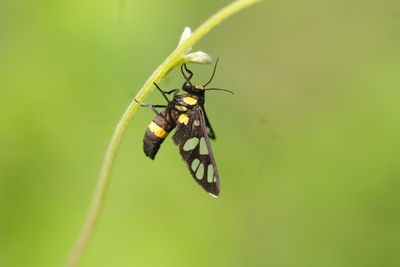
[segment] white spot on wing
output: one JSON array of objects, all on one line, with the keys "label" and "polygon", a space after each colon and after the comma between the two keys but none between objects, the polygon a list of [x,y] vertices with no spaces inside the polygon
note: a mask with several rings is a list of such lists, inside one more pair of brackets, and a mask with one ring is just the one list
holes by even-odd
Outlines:
[{"label": "white spot on wing", "polygon": [[200,160],[199,159],[195,159],[192,161],[191,168],[194,173],[197,169],[200,163]]},{"label": "white spot on wing", "polygon": [[209,164],[207,170],[207,181],[208,183],[212,183],[214,179],[214,168],[212,164]]},{"label": "white spot on wing", "polygon": [[196,172],[196,178],[200,180],[203,178],[204,172],[204,164],[201,163],[198,168]]},{"label": "white spot on wing", "polygon": [[206,138],[202,137],[200,139],[200,155],[207,155],[209,152],[206,144],[205,139]]},{"label": "white spot on wing", "polygon": [[188,139],[185,143],[183,147],[183,150],[186,151],[193,150],[198,145],[199,141],[199,139],[195,137]]}]

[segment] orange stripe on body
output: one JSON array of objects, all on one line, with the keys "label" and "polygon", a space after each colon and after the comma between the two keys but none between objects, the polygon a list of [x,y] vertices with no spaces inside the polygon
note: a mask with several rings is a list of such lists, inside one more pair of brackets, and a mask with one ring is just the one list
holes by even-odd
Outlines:
[{"label": "orange stripe on body", "polygon": [[162,128],[154,122],[152,121],[149,125],[148,127],[151,132],[155,135],[160,138],[165,138],[167,137],[169,133]]}]

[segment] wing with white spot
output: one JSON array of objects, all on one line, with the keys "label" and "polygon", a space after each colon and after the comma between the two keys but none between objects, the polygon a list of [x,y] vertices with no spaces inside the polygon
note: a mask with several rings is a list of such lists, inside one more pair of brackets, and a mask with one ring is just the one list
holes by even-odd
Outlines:
[{"label": "wing with white spot", "polygon": [[190,171],[195,181],[199,184],[209,193],[214,196],[219,196],[220,186],[219,175],[212,151],[209,139],[207,132],[206,123],[203,111],[200,106],[188,111],[187,115],[189,120],[182,120],[183,122],[178,122],[176,131],[173,137],[175,144],[179,146],[180,152]]}]

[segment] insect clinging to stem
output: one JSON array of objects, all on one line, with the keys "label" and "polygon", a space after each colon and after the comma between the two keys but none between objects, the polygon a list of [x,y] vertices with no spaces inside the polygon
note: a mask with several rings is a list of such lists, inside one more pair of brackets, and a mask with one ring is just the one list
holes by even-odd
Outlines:
[{"label": "insect clinging to stem", "polygon": [[[175,128],[177,129],[172,138],[175,144],[179,146],[180,153],[195,181],[205,189],[212,196],[217,197],[220,192],[220,181],[217,167],[210,144],[209,138],[213,139],[217,138],[212,128],[204,109],[205,97],[205,91],[214,90],[224,91],[234,94],[229,90],[217,88],[205,88],[213,79],[216,69],[218,61],[217,59],[212,75],[208,82],[201,86],[195,86],[190,82],[193,76],[193,72],[189,70],[185,63],[181,67],[181,72],[185,79],[181,89],[187,93],[178,95],[179,89],[174,89],[170,91],[163,91],[155,82],[154,84],[161,93],[167,102],[167,105],[150,105],[139,102],[142,106],[148,107],[157,115],[149,125],[144,136],[143,144],[144,152],[149,158],[154,159],[161,145],[170,132]],[[166,96],[171,94],[173,95],[172,101]],[[155,108],[166,108],[160,112]]]}]

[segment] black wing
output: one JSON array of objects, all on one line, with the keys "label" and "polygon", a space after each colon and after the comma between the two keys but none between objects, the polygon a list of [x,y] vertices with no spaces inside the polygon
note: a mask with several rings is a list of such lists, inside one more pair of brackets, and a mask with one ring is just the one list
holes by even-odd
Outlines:
[{"label": "black wing", "polygon": [[220,184],[218,170],[213,155],[207,132],[205,119],[203,111],[200,106],[195,107],[186,114],[180,115],[183,116],[188,115],[188,120],[177,120],[182,122],[178,122],[176,131],[173,137],[175,144],[179,146],[181,155],[187,164],[190,171],[195,181],[203,187],[207,192],[216,197],[219,195],[220,189]]}]

